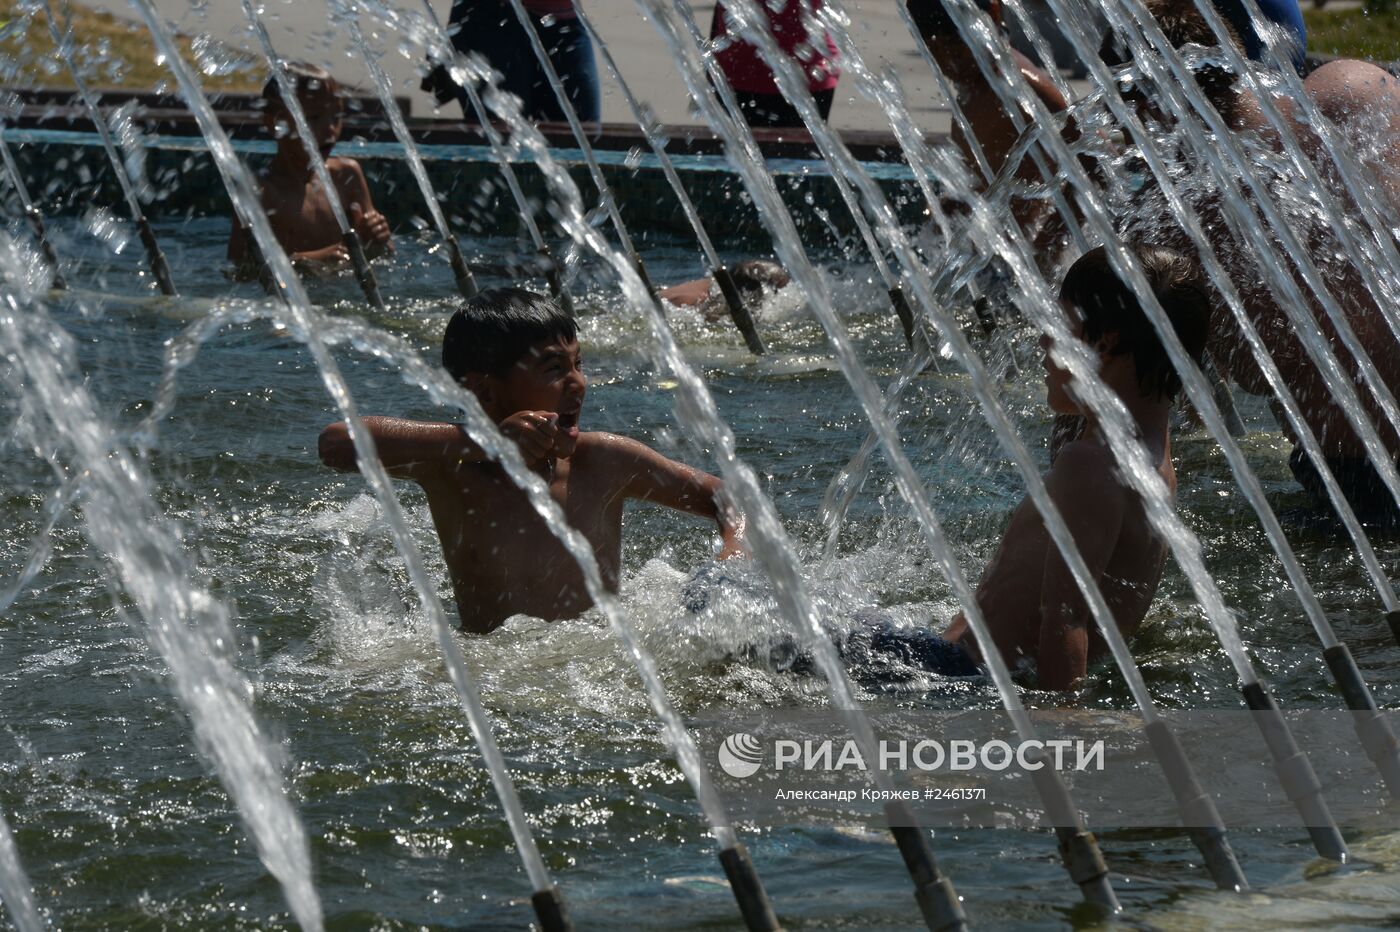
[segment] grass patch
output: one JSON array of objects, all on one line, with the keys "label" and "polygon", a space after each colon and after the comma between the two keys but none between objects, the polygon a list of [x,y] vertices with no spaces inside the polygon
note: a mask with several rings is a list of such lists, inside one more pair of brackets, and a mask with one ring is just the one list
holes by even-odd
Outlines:
[{"label": "grass patch", "polygon": [[[174,78],[165,66],[156,64],[153,42],[143,24],[75,4],[70,5],[75,43],[75,61],[85,81],[93,88],[121,88],[137,90],[177,90]],[[31,13],[31,3],[20,0],[0,0],[0,85],[73,88],[72,77],[57,54],[45,13]],[[176,36],[183,58],[190,63],[206,88],[213,90],[257,92],[265,79],[264,69],[250,56],[222,44],[184,36]],[[55,9],[63,9],[62,0],[52,0]]]},{"label": "grass patch", "polygon": [[1384,9],[1378,8],[1370,12],[1362,9],[1336,10],[1304,10],[1309,50],[1317,53],[1389,62],[1400,61],[1400,8]]}]

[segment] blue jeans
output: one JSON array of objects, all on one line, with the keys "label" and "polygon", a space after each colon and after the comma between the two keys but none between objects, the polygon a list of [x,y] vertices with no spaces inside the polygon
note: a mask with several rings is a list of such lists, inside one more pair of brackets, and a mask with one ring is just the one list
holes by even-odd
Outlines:
[{"label": "blue jeans", "polygon": [[[452,43],[463,53],[477,52],[503,75],[499,87],[521,98],[523,115],[530,120],[563,122],[565,117],[527,35],[510,4],[501,0],[456,0],[451,11],[449,31],[455,30]],[[581,120],[594,123],[600,119],[600,98],[597,68],[590,39],[581,24],[573,19],[557,20],[548,24],[536,17],[533,21],[569,99]],[[477,119],[464,91],[457,89],[466,122],[475,123]]]}]

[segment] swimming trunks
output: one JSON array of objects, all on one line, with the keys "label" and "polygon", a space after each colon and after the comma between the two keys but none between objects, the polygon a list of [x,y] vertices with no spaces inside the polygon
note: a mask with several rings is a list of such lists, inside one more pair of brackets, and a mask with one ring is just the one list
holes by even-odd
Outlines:
[{"label": "swimming trunks", "polygon": [[[1361,522],[1368,525],[1387,527],[1400,527],[1400,507],[1371,462],[1365,457],[1326,457],[1325,460],[1344,496]],[[1289,466],[1300,486],[1323,508],[1329,511],[1333,510],[1321,477],[1310,459],[1300,447],[1295,447],[1290,455]]]},{"label": "swimming trunks", "polygon": [[[854,625],[848,630],[840,631],[828,628],[828,632],[847,670],[857,681],[876,684],[905,681],[922,672],[954,678],[983,676],[983,668],[962,645],[950,642],[928,629],[897,626],[879,611],[867,610],[857,614]],[[799,648],[793,638],[770,648],[770,663],[777,669],[802,674],[818,672],[812,654]]]},{"label": "swimming trunks", "polygon": [[[950,677],[971,677],[984,675],[984,669],[961,644],[951,643],[929,629],[899,625],[884,611],[872,607],[856,611],[847,626],[825,625],[842,661],[857,680],[867,683],[885,683],[906,680],[919,673],[930,673]],[[818,672],[813,656],[796,636],[780,636],[764,645],[751,646],[738,652],[745,660],[761,660],[765,645],[767,664],[777,671],[810,674]],[[697,615],[710,609],[713,595],[719,588],[735,584],[721,563],[711,562],[699,568],[681,590],[681,604],[689,613]]]}]

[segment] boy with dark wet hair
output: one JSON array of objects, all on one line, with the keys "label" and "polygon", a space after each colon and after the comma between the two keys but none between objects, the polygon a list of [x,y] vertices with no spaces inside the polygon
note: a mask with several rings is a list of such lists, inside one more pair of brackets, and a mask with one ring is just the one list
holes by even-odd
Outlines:
[{"label": "boy with dark wet hair", "polygon": [[[1168,546],[1147,519],[1143,503],[1120,476],[1115,456],[1100,432],[1095,415],[1079,398],[1074,381],[1054,360],[1049,339],[1043,338],[1048,406],[1057,413],[1084,416],[1084,432],[1064,446],[1043,479],[1123,634],[1131,634],[1142,621],[1159,586]],[[1040,689],[1069,690],[1084,676],[1089,662],[1107,649],[1078,588],[1029,497],[1017,506],[977,589],[977,599],[997,648],[1010,666],[1026,658],[1036,660]],[[1099,378],[1122,400],[1161,479],[1174,495],[1176,485],[1168,430],[1172,403],[1182,383],[1131,287],[1117,278],[1102,247],[1085,254],[1070,268],[1062,284],[1061,303],[1074,335],[1097,351]],[[1209,330],[1211,301],[1197,263],[1182,253],[1160,247],[1142,247],[1135,250],[1140,265],[1182,344],[1197,363],[1203,356]],[[943,638],[969,661],[979,661],[988,645],[976,644],[962,615],[958,615]]]},{"label": "boy with dark wet hair", "polygon": [[[263,90],[264,126],[277,143],[277,151],[261,179],[261,201],[277,240],[300,270],[313,272],[344,265],[350,258],[328,198],[317,179],[275,76],[268,81]],[[392,236],[386,219],[375,208],[362,169],[354,159],[330,156],[343,128],[343,107],[340,86],[328,72],[314,66],[294,63],[285,65],[287,75],[295,84],[297,98],[348,218],[369,257],[393,251]],[[256,260],[249,232],[235,220],[228,247],[228,257],[245,277],[256,274]]]},{"label": "boy with dark wet hair", "polygon": [[[725,505],[721,480],[669,459],[637,441],[610,434],[579,430],[586,388],[574,319],[549,299],[520,289],[493,289],[466,301],[448,322],[443,341],[443,363],[455,380],[473,393],[504,436],[516,444],[528,467],[541,477],[569,524],[590,543],[607,589],[616,592],[620,581],[622,517],[627,499],[647,501],[714,520],[723,539],[719,559],[745,554],[743,517]],[[461,425],[369,416],[365,420],[386,470],[393,477],[414,480],[424,489],[452,582],[464,630],[486,634],[517,613],[553,620],[575,617],[593,604],[578,566],[505,471],[468,437]],[[356,469],[356,455],[344,422],[324,429],[318,447],[322,463],[343,471]]]}]

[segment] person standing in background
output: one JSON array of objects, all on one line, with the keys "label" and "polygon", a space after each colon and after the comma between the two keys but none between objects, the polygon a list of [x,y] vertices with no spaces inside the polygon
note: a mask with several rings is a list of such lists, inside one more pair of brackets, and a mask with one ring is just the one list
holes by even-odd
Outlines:
[{"label": "person standing in background", "polygon": [[[803,122],[797,110],[782,94],[771,71],[756,47],[738,38],[722,3],[716,3],[710,38],[716,47],[716,58],[733,88],[743,116],[749,125],[755,127],[803,126]],[[756,6],[767,15],[769,28],[781,50],[801,66],[822,118],[828,119],[839,77],[838,53],[834,42],[824,30],[816,34],[809,33],[808,26],[817,27],[816,12],[821,8],[822,0],[758,0]]]},{"label": "person standing in background", "polygon": [[[502,76],[499,88],[519,96],[525,118],[537,121],[563,122],[565,117],[525,31],[508,0],[454,0],[447,28],[456,49],[465,55],[476,51]],[[600,97],[598,76],[592,43],[578,20],[571,0],[521,0],[559,75],[566,93],[581,120],[595,123],[600,120]],[[437,67],[423,80],[423,90],[433,92],[441,104],[456,97],[468,123],[478,122],[465,92],[452,81],[445,68]]]}]

